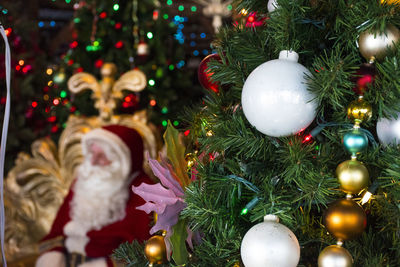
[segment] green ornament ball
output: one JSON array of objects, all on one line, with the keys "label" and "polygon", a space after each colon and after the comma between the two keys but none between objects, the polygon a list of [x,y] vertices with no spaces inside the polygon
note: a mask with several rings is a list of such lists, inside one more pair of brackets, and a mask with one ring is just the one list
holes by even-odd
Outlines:
[{"label": "green ornament ball", "polygon": [[355,129],[351,131],[346,133],[343,138],[343,144],[346,150],[354,155],[359,153],[363,150],[368,146],[368,139],[365,133],[364,133],[358,129]]}]

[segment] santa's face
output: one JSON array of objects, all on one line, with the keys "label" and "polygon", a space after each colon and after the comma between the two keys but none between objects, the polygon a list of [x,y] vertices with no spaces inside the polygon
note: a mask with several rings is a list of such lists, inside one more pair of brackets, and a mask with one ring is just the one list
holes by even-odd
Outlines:
[{"label": "santa's face", "polygon": [[90,143],[89,146],[90,160],[92,165],[106,166],[111,164],[111,160],[109,159],[105,153],[103,148],[98,144],[93,142],[94,143]]}]

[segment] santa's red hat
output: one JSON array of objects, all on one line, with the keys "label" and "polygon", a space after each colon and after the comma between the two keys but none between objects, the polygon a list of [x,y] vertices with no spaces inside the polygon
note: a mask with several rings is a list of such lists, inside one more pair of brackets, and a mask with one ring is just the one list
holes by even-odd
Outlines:
[{"label": "santa's red hat", "polygon": [[142,170],[143,158],[143,142],[141,136],[136,130],[122,125],[110,125],[100,128],[96,128],[85,135],[82,139],[82,147],[83,155],[87,155],[89,152],[89,147],[90,143],[95,142],[101,146],[101,144],[108,144],[117,154],[121,161],[121,169],[124,175],[128,175],[134,172]]}]

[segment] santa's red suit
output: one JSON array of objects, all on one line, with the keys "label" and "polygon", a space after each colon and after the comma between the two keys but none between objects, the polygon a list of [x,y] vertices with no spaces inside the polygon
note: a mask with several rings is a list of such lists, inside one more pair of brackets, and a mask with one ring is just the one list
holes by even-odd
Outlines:
[{"label": "santa's red suit", "polygon": [[[125,209],[121,208],[123,218],[106,225],[101,225],[101,229],[93,229],[86,227],[89,230],[83,230],[83,237],[84,241],[80,242],[77,238],[71,236],[71,232],[76,233],[85,227],[80,228],[78,223],[74,222],[74,225],[68,230],[68,225],[74,220],[72,211],[74,206],[74,192],[78,181],[74,182],[70,190],[58,212],[49,234],[43,239],[41,244],[42,250],[46,251],[38,260],[36,266],[39,267],[50,266],[54,267],[61,266],[70,266],[70,262],[75,262],[76,266],[116,266],[110,256],[114,249],[118,248],[120,244],[137,240],[141,242],[146,240],[150,237],[149,232],[151,219],[145,212],[135,209],[145,203],[141,197],[133,193],[131,189],[132,185],[136,187],[142,183],[153,184],[152,180],[142,171],[143,153],[143,147],[142,140],[139,134],[132,129],[123,126],[113,125],[94,130],[82,139],[83,154],[90,154],[87,150],[91,141],[99,143],[104,142],[109,143],[113,151],[117,151],[113,157],[118,157],[123,161],[119,168],[127,177],[131,177],[132,181],[126,184],[127,193],[125,203]],[[68,245],[68,238],[70,242]]]}]

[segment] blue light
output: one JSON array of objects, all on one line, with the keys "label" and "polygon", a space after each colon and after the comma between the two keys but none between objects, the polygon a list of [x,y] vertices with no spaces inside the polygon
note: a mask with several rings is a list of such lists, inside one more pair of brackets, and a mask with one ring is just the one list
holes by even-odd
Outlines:
[{"label": "blue light", "polygon": [[192,47],[196,46],[196,42],[195,41],[191,41],[190,44],[191,48]]},{"label": "blue light", "polygon": [[200,51],[197,50],[193,51],[193,55],[196,56],[200,55],[199,54],[199,52]]},{"label": "blue light", "polygon": [[201,38],[205,38],[206,36],[206,34],[205,33],[201,33],[200,36]]},{"label": "blue light", "polygon": [[185,61],[183,60],[181,60],[181,61],[177,63],[177,68],[181,68],[185,65]]},{"label": "blue light", "polygon": [[40,27],[44,27],[44,23],[45,22],[41,21],[39,22],[38,23],[39,28]]},{"label": "blue light", "polygon": [[181,44],[184,44],[184,40],[182,39],[178,41],[180,45]]},{"label": "blue light", "polygon": [[53,27],[57,24],[56,23],[55,21],[51,21],[50,24],[51,27]]},{"label": "blue light", "polygon": [[176,15],[174,18],[175,21],[179,21],[180,20],[180,16]]},{"label": "blue light", "polygon": [[7,14],[8,12],[8,10],[7,9],[3,9],[2,12],[3,14]]},{"label": "blue light", "polygon": [[202,51],[203,55],[208,55],[208,51],[209,50],[205,49]]},{"label": "blue light", "polygon": [[184,25],[183,24],[179,24],[178,29],[183,29],[184,27]]},{"label": "blue light", "polygon": [[195,33],[191,33],[190,36],[193,40],[196,36],[196,34]]}]

